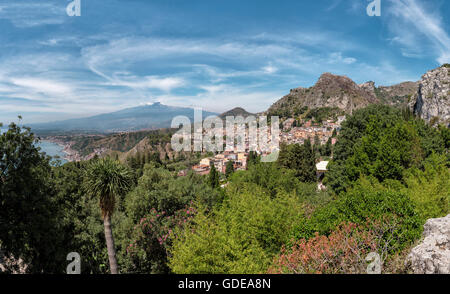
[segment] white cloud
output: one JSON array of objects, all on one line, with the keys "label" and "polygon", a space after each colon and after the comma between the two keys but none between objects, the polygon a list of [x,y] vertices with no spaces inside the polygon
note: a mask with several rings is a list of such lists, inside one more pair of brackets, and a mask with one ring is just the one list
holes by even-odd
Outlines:
[{"label": "white cloud", "polygon": [[0,4],[0,19],[8,19],[14,26],[21,28],[26,28],[44,25],[55,25],[64,23],[67,19],[67,15],[65,11],[65,3],[61,1],[59,5],[49,2],[42,1],[40,0],[38,4],[36,1],[29,1],[17,3],[10,3]]},{"label": "white cloud", "polygon": [[331,53],[330,56],[329,63],[342,63],[348,65],[355,63],[357,60],[356,58],[350,57],[344,57],[342,54],[342,52],[333,52],[335,53]]},{"label": "white cloud", "polygon": [[[241,106],[252,112],[262,111],[288,92],[290,88],[300,86],[312,86],[311,78],[316,79],[324,71],[347,75],[362,82],[368,80],[391,84],[409,76],[406,71],[400,71],[387,62],[365,64],[355,58],[358,54],[370,51],[363,43],[354,42],[340,32],[306,30],[276,34],[243,35],[233,38],[174,38],[121,36],[105,33],[102,38],[95,36],[83,36],[78,40],[72,36],[56,35],[47,36],[39,43],[48,53],[18,53],[0,57],[0,94],[9,99],[27,99],[35,101],[36,105],[19,106],[18,111],[66,113],[73,117],[108,112],[150,101],[159,101],[168,105],[185,106],[200,106],[208,110],[222,112],[237,106]],[[14,110],[14,103],[9,100],[0,104],[10,110]],[[67,50],[66,46],[71,46],[77,50]]]},{"label": "white cloud", "polygon": [[262,68],[264,72],[268,74],[272,74],[278,71],[278,68],[275,67],[271,65],[268,65]]},{"label": "white cloud", "polygon": [[118,77],[110,78],[110,82],[109,82],[104,85],[117,86],[125,86],[130,88],[143,90],[148,89],[157,89],[162,90],[168,92],[173,89],[178,88],[184,85],[185,81],[181,78],[171,77],[162,78],[155,76],[146,76],[141,78],[139,77],[128,77],[121,79],[116,78]]},{"label": "white cloud", "polygon": [[36,78],[12,78],[11,81],[14,85],[27,88],[40,93],[53,94],[61,95],[70,93],[72,90],[70,86],[57,82],[49,80],[42,79]]},{"label": "white cloud", "polygon": [[436,56],[436,60],[440,63],[450,62],[450,38],[442,22],[442,18],[439,11],[435,7],[433,11],[424,1],[412,0],[388,0],[392,4],[387,11],[392,16],[389,18],[390,24],[390,28],[395,35],[392,41],[400,44],[405,47],[404,56],[415,56],[426,54],[427,49],[426,45],[430,46]]},{"label": "white cloud", "polygon": [[212,86],[208,85],[200,87],[206,91],[195,95],[184,95],[172,96],[164,95],[158,97],[158,100],[165,104],[177,106],[199,107],[211,111],[219,113],[229,110],[235,107],[242,107],[251,112],[259,112],[264,111],[274,102],[285,94],[284,91],[249,91],[238,86],[226,85],[225,84]]}]

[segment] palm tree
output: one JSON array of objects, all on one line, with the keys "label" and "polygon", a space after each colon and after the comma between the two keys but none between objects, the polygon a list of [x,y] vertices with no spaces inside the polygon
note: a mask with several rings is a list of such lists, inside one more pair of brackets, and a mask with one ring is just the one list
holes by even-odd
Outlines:
[{"label": "palm tree", "polygon": [[104,226],[105,236],[110,266],[111,274],[118,274],[118,269],[115,248],[111,225],[111,218],[115,207],[116,197],[119,197],[125,194],[130,188],[132,179],[130,171],[119,162],[108,158],[93,160],[87,170],[87,177],[85,183],[84,182],[86,192],[95,197],[99,197],[99,204],[101,209]]}]

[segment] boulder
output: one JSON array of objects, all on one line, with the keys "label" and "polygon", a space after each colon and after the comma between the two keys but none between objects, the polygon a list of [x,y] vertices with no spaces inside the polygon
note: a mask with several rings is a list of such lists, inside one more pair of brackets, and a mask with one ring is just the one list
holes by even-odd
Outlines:
[{"label": "boulder", "polygon": [[450,215],[446,216],[447,217],[433,219],[429,219],[424,226],[423,239],[419,245],[413,248],[411,252],[408,256],[407,261],[415,274],[450,274]]}]

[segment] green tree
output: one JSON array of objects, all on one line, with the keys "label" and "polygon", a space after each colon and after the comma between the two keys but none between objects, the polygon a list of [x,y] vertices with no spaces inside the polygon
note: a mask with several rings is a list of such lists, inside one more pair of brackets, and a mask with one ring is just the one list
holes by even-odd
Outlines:
[{"label": "green tree", "polygon": [[0,244],[1,250],[7,256],[11,256],[17,260],[21,258],[27,267],[26,271],[30,273],[60,273],[64,270],[63,265],[68,252],[64,252],[64,245],[61,234],[62,230],[55,193],[51,178],[51,167],[49,163],[50,159],[40,152],[40,148],[36,147],[38,141],[29,128],[22,128],[11,122],[7,131],[0,135]]},{"label": "green tree", "polygon": [[331,156],[332,152],[332,140],[333,139],[329,138],[326,143],[323,150],[323,154],[321,155],[327,156]]},{"label": "green tree", "polygon": [[161,166],[162,164],[162,162],[160,158],[161,157],[159,152],[152,152],[149,157],[149,162],[153,162],[156,166]]},{"label": "green tree", "polygon": [[234,162],[230,160],[226,163],[226,172],[225,170],[226,177],[227,179],[231,179],[230,178],[234,172]]},{"label": "green tree", "polygon": [[339,133],[337,142],[335,146],[335,153],[334,155],[336,160],[344,160],[348,158],[352,155],[354,150],[353,147],[356,143],[365,133],[369,121],[377,120],[384,129],[388,125],[386,124],[392,125],[402,119],[401,116],[400,110],[384,105],[370,105],[368,107],[355,111],[352,116],[347,116],[347,119],[342,123],[342,127]]},{"label": "green tree", "polygon": [[219,178],[219,174],[216,168],[215,167],[214,163],[211,163],[210,168],[210,172],[208,176],[208,180],[210,187],[214,189],[214,188],[218,188],[220,185]]},{"label": "green tree", "polygon": [[259,161],[258,155],[257,155],[255,151],[250,151],[247,159],[247,166],[250,167],[250,166],[258,163]]},{"label": "green tree", "polygon": [[123,166],[117,161],[107,158],[93,161],[88,169],[85,184],[85,189],[87,193],[93,196],[99,197],[99,202],[103,220],[104,222],[105,236],[108,252],[111,274],[118,274],[118,269],[113,235],[111,225],[111,218],[115,208],[116,198],[122,196],[131,188],[132,178],[130,171]]},{"label": "green tree", "polygon": [[343,222],[351,222],[357,224],[363,225],[370,221],[381,221],[384,219],[398,220],[400,222],[397,227],[392,233],[394,237],[384,240],[389,243],[393,251],[392,252],[401,250],[410,245],[419,238],[422,232],[422,227],[425,221],[417,214],[415,205],[404,191],[399,188],[384,187],[374,177],[369,178],[362,178],[357,181],[351,189],[344,193],[340,194],[338,199],[315,211],[312,216],[304,221],[300,222],[294,232],[295,239],[308,239],[314,237],[316,232],[323,235],[327,235],[334,230]]},{"label": "green tree", "polygon": [[401,180],[405,170],[411,167],[423,167],[423,159],[429,157],[433,152],[441,154],[445,151],[445,144],[442,133],[426,124],[423,120],[406,115],[400,110],[387,106],[374,105],[358,110],[344,122],[336,144],[333,151],[333,160],[330,164],[324,182],[329,187],[338,194],[351,187],[353,182],[362,175],[374,175],[378,180],[393,179]]},{"label": "green tree", "polygon": [[185,177],[176,177],[168,170],[160,167],[158,168],[151,164],[147,164],[144,168],[143,175],[138,181],[137,185],[127,196],[125,200],[125,208],[127,214],[134,224],[142,218],[153,208],[159,211],[165,211],[167,215],[171,215],[175,212],[190,204],[191,201],[202,203],[206,207],[210,208],[220,202],[221,197],[216,190],[212,189],[204,178],[190,171]]},{"label": "green tree", "polygon": [[322,148],[319,137],[317,134],[314,136],[314,140],[313,151],[316,157],[320,157],[320,156],[322,152]]},{"label": "green tree", "polygon": [[316,176],[315,155],[309,139],[303,145],[295,144],[288,145],[284,144],[281,146],[281,150],[278,161],[279,165],[285,168],[294,170],[296,174],[300,181],[305,182],[313,182],[316,180]]},{"label": "green tree", "polygon": [[424,161],[424,170],[413,168],[406,171],[404,177],[405,187],[400,188],[404,193],[408,194],[410,198],[416,205],[416,209],[419,215],[424,219],[436,218],[445,216],[450,213],[450,172],[446,164],[446,156],[434,154]]},{"label": "green tree", "polygon": [[380,181],[387,179],[395,179],[400,180],[405,169],[415,166],[419,166],[423,159],[423,151],[420,146],[420,140],[415,129],[406,122],[398,122],[394,125],[386,128],[381,127],[376,120],[369,122],[366,132],[368,134],[364,136],[358,141],[354,147],[355,152],[346,162],[346,169],[350,180],[354,181],[362,175],[373,175]]},{"label": "green tree", "polygon": [[333,138],[337,137],[337,129],[333,129],[332,135],[332,139]]}]

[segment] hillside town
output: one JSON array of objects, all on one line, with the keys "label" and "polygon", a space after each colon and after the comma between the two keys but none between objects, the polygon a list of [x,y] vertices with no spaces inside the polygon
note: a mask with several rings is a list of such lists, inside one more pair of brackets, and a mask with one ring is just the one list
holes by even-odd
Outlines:
[{"label": "hillside town", "polygon": [[[295,119],[291,118],[286,120],[283,124],[283,131],[281,135],[281,142],[284,142],[288,144],[303,144],[305,140],[310,139],[313,143],[316,136],[320,139],[320,144],[325,144],[332,136],[334,131],[339,132],[342,124],[345,120],[345,116],[339,116],[336,121],[330,119],[323,122],[319,125],[312,124],[312,120],[305,121],[302,126],[298,127],[294,126]],[[332,144],[334,145],[336,142],[336,138],[332,138]]]},{"label": "hillside town", "polygon": [[[314,124],[312,120],[304,121],[300,121],[302,126],[295,126],[295,118],[286,119],[282,124],[282,131],[280,134],[280,143],[293,144],[302,144],[309,139],[313,144],[317,136],[321,145],[326,143],[330,139],[333,146],[336,142],[336,137],[333,137],[333,132],[339,133],[341,125],[345,120],[345,116],[340,116],[335,120],[329,119],[319,124]],[[246,135],[244,144],[245,148],[244,152],[239,152],[236,147],[234,151],[227,151],[219,152],[213,156],[204,158],[196,165],[191,168],[194,172],[201,175],[208,175],[213,164],[218,172],[225,174],[226,170],[226,166],[229,161],[233,162],[234,170],[247,170],[247,161],[250,150],[255,150],[256,154],[264,156],[271,152],[263,152],[255,145],[249,143],[248,129],[246,129]],[[321,174],[326,170],[326,166],[325,162],[320,162]],[[271,144],[271,129],[268,127],[268,143]],[[178,175],[184,175],[187,171],[183,171]],[[272,151],[280,150],[277,146]],[[226,136],[226,132],[224,129],[224,136]]]}]

